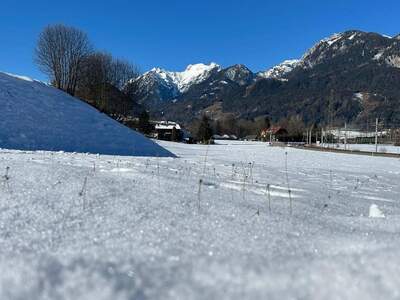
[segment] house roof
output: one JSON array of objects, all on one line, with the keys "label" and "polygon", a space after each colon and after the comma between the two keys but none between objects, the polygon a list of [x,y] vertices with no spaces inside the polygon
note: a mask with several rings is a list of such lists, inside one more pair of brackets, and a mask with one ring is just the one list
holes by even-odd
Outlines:
[{"label": "house roof", "polygon": [[213,134],[213,139],[219,140],[217,139],[228,140],[237,140],[237,137],[235,135],[231,135],[225,134],[221,136],[222,135],[216,135],[218,134],[214,135]]},{"label": "house roof", "polygon": [[175,126],[175,129],[180,130],[181,130],[181,126],[178,123],[167,121],[156,122],[155,129],[158,130],[172,130]]},{"label": "house roof", "polygon": [[281,131],[286,131],[284,132],[288,131],[284,128],[280,126],[274,126],[264,130],[265,133],[270,134],[270,133],[275,134],[279,133]]},{"label": "house roof", "polygon": [[244,138],[246,139],[255,139],[259,136],[255,135],[249,135]]}]

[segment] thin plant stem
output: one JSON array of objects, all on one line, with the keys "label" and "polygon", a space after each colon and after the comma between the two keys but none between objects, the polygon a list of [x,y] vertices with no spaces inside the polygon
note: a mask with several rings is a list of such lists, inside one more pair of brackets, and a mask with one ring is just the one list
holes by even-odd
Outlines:
[{"label": "thin plant stem", "polygon": [[292,198],[290,185],[288,171],[288,153],[286,150],[285,155],[285,169],[287,185],[289,198],[289,203],[290,215],[292,215],[293,211],[292,202]]}]

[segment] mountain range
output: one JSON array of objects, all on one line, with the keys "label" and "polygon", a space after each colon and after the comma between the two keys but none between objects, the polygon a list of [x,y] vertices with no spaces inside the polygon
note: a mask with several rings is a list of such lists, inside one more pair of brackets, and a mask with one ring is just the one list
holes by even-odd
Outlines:
[{"label": "mountain range", "polygon": [[171,72],[158,67],[129,82],[128,88],[133,98],[151,112],[154,117],[174,120],[186,123],[206,113],[217,119],[231,113],[237,118],[247,119],[265,115],[274,121],[291,116],[299,116],[307,123],[318,123],[347,122],[366,123],[378,116],[389,123],[400,123],[400,35],[393,37],[355,30],[351,30],[339,34],[335,34],[317,43],[299,59],[286,61],[266,71],[254,73],[245,66],[240,64],[224,68],[215,63],[190,65],[184,72]]}]

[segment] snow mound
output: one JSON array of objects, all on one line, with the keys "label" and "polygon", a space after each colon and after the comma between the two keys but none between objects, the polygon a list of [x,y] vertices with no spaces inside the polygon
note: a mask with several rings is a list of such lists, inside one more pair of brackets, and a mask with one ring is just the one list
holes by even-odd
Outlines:
[{"label": "snow mound", "polygon": [[369,209],[369,217],[372,218],[385,218],[385,216],[384,214],[376,204],[372,204]]},{"label": "snow mound", "polygon": [[23,150],[37,150],[94,153],[111,155],[142,156],[174,156],[170,152],[138,133],[120,124],[83,102],[70,96],[63,92],[39,82],[25,77],[0,73],[0,148]]}]

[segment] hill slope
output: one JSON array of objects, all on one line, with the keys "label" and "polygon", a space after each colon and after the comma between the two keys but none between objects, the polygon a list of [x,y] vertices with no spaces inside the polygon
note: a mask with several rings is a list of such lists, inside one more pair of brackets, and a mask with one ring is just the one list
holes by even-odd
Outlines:
[{"label": "hill slope", "polygon": [[173,156],[171,153],[152,141],[111,119],[90,106],[58,90],[41,83],[25,77],[21,77],[0,73],[0,148],[24,150],[39,150],[93,153],[116,155],[154,156]]}]

